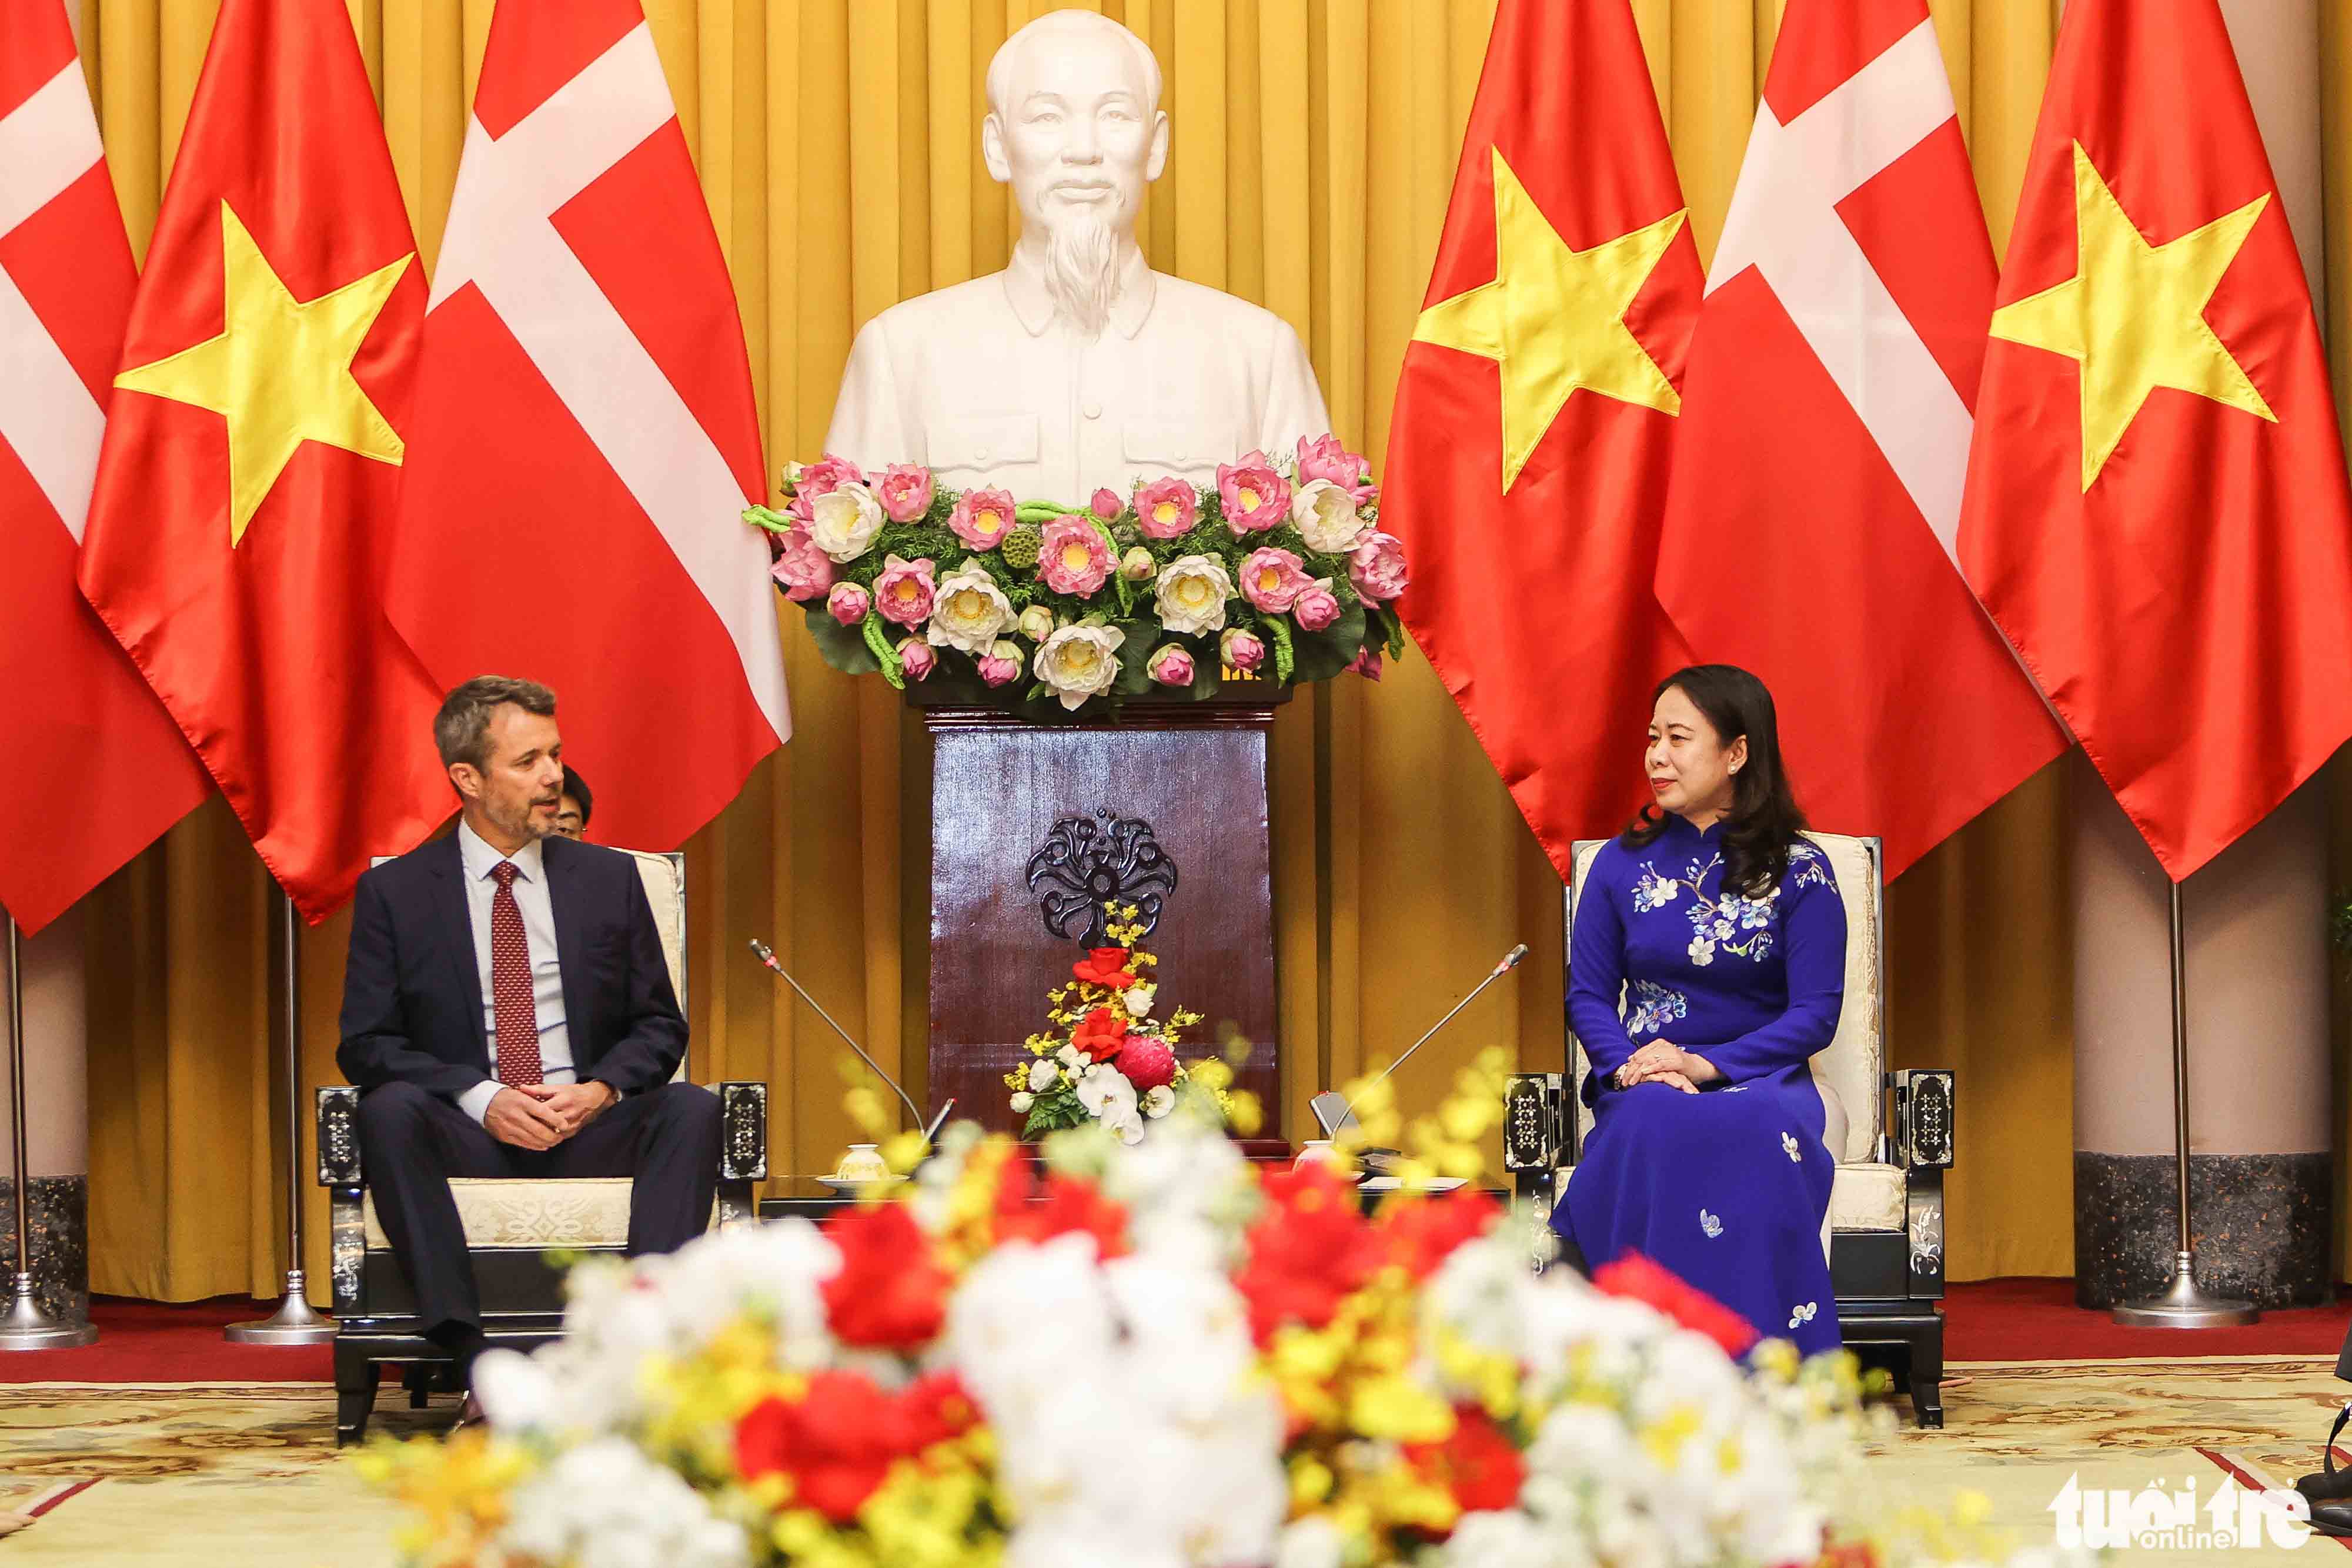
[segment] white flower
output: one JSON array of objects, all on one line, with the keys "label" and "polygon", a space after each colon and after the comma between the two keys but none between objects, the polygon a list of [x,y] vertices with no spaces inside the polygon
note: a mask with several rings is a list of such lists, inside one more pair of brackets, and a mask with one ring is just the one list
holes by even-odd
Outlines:
[{"label": "white flower", "polygon": [[[1028,1071],[1028,1089],[1034,1092],[1044,1092],[1059,1082],[1059,1070],[1055,1061],[1042,1058],[1032,1062]],[[1064,1047],[1066,1051],[1073,1048]]]},{"label": "white flower", "polygon": [[1781,1143],[1784,1152],[1791,1162],[1801,1164],[1801,1149],[1799,1141],[1791,1134],[1784,1131],[1781,1136]]},{"label": "white flower", "polygon": [[812,539],[833,561],[847,562],[866,551],[887,520],[879,503],[866,485],[848,481],[812,501],[812,515],[806,528]]},{"label": "white flower", "polygon": [[1156,993],[1156,986],[1151,984],[1138,984],[1128,988],[1122,995],[1123,1004],[1131,1017],[1140,1019],[1149,1016]]},{"label": "white flower", "polygon": [[1705,967],[1712,964],[1715,951],[1715,942],[1703,936],[1694,937],[1687,948],[1687,955],[1695,966]]},{"label": "white flower", "polygon": [[1068,710],[1074,710],[1090,698],[1108,691],[1119,674],[1120,662],[1116,653],[1125,640],[1124,632],[1114,627],[1074,625],[1058,629],[1040,645],[1034,661],[1034,674]]},{"label": "white flower", "polygon": [[511,1517],[499,1533],[500,1543],[510,1552],[549,1563],[565,1563],[580,1568],[630,1568],[656,1562],[666,1568],[735,1568],[751,1561],[744,1529],[715,1516],[706,1500],[673,1470],[655,1463],[625,1438],[605,1437],[562,1453],[548,1468],[517,1487],[511,1497]]},{"label": "white flower", "polygon": [[1342,1568],[1347,1540],[1326,1517],[1316,1515],[1297,1521],[1284,1527],[1277,1542],[1273,1568]]},{"label": "white flower", "polygon": [[951,646],[976,657],[989,653],[997,637],[1015,618],[1011,603],[983,565],[973,559],[937,580],[927,641],[936,646]]},{"label": "white flower", "polygon": [[1236,592],[1224,562],[1212,556],[1196,554],[1177,559],[1160,570],[1154,601],[1163,629],[1178,634],[1196,634],[1222,630],[1226,622],[1226,603]]},{"label": "white flower", "polygon": [[1055,1061],[1064,1067],[1075,1070],[1078,1068],[1084,1059],[1083,1055],[1074,1045],[1065,1044],[1057,1050],[1055,1055]]},{"label": "white flower", "polygon": [[1129,1146],[1139,1145],[1143,1137],[1142,1118],[1138,1111],[1130,1110],[1105,1123],[1118,1138],[1122,1145]]},{"label": "white flower", "polygon": [[1109,1063],[1098,1062],[1088,1068],[1079,1078],[1076,1087],[1077,1098],[1092,1116],[1110,1124],[1135,1114],[1138,1103],[1136,1092],[1130,1081]]},{"label": "white flower", "polygon": [[1035,1097],[1034,1093],[1028,1091],[1021,1091],[1013,1093],[1010,1098],[1009,1107],[1015,1114],[1024,1114],[1030,1111],[1034,1104]]},{"label": "white flower", "polygon": [[[1704,1233],[1709,1239],[1717,1239],[1723,1234],[1723,1224],[1719,1217],[1712,1214],[1703,1205],[1699,1211],[1699,1223]],[[1023,1109],[1016,1104],[1015,1110]]]},{"label": "white flower", "polygon": [[1147,1091],[1142,1098],[1141,1104],[1144,1113],[1154,1120],[1164,1117],[1173,1106],[1175,1102],[1174,1091],[1170,1085],[1162,1084]]},{"label": "white flower", "polygon": [[1364,525],[1350,494],[1327,480],[1307,480],[1294,491],[1291,507],[1292,517],[1310,549],[1320,553],[1338,554],[1350,550],[1360,535]]}]

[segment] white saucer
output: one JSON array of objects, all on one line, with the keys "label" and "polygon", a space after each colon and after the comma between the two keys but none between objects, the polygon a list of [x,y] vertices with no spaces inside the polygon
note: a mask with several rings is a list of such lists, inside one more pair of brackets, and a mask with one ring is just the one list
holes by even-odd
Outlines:
[{"label": "white saucer", "polygon": [[906,1176],[893,1175],[877,1178],[845,1178],[834,1176],[820,1176],[814,1179],[837,1194],[855,1196],[873,1187],[887,1187],[906,1181]]},{"label": "white saucer", "polygon": [[[1367,1176],[1360,1184],[1361,1190],[1373,1193],[1395,1192],[1402,1186],[1401,1179],[1393,1176]],[[1441,1193],[1455,1190],[1466,1185],[1464,1178],[1438,1177],[1430,1179],[1425,1185],[1417,1185],[1415,1190]]]}]

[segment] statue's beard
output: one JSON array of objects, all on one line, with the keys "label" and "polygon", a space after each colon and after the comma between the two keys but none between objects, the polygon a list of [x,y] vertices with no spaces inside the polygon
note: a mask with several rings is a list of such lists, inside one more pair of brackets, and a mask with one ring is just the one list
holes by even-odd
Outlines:
[{"label": "statue's beard", "polygon": [[1098,336],[1106,325],[1121,287],[1120,231],[1094,213],[1067,213],[1049,235],[1045,256],[1045,282],[1057,308],[1087,337]]}]

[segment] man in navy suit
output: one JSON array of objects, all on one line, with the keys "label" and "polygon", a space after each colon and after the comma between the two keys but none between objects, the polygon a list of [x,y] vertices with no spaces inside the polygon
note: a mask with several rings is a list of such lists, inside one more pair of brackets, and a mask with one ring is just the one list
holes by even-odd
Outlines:
[{"label": "man in navy suit", "polygon": [[629,1252],[669,1251],[703,1231],[714,1200],[719,1154],[719,1105],[709,1090],[672,1081],[688,1040],[648,900],[631,856],[554,833],[564,772],[552,691],[531,681],[483,675],[451,691],[436,718],[436,743],[462,806],[457,831],[367,872],[358,882],[341,1021],[340,1067],[362,1093],[357,1114],[362,1157],[378,1217],[434,1339],[467,1368],[483,1343],[478,1292],[448,1177],[632,1176]]}]

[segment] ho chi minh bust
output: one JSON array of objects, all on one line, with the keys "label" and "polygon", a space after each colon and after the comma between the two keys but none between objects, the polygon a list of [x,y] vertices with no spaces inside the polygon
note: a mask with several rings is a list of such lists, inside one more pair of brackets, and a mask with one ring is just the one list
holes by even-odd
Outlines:
[{"label": "ho chi minh bust", "polygon": [[1215,467],[1255,449],[1276,455],[1330,428],[1319,389],[1297,335],[1276,315],[1234,297],[1150,270],[1134,235],[1143,188],[1164,170],[1170,141],[1159,67],[1147,44],[1122,26],[1093,13],[1065,9],[1038,18],[1006,40],[989,68],[982,152],[992,177],[1013,188],[1023,229],[1006,269],[906,301],[880,313],[857,334],[845,373],[825,448],[871,470],[894,461],[927,465],[954,487],[986,483],[1030,497],[1081,504],[1099,486],[1125,493],[1135,479],[1171,475],[1213,484]]}]

